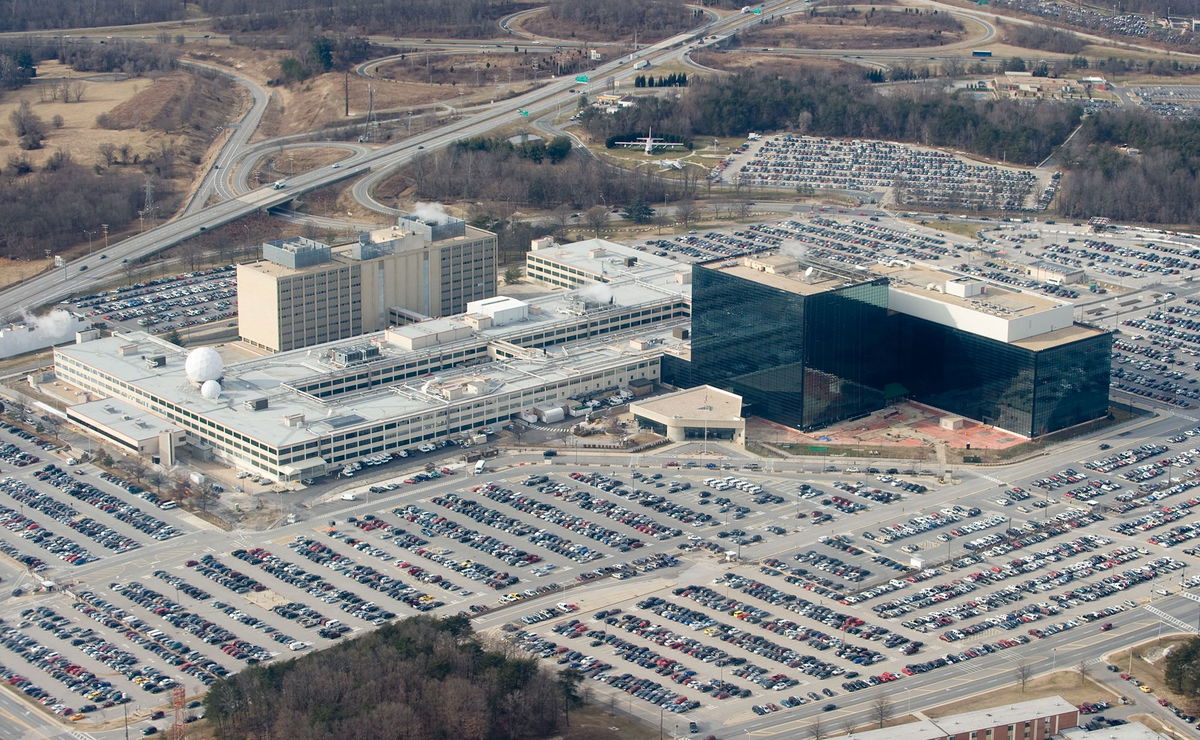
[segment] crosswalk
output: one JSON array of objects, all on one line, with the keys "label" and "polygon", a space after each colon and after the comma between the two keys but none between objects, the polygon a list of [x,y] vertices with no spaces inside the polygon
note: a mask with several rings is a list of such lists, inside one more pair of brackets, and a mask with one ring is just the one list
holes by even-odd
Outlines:
[{"label": "crosswalk", "polygon": [[1182,631],[1194,634],[1198,632],[1196,627],[1158,609],[1149,605],[1143,605],[1143,609],[1155,616],[1163,622]]}]

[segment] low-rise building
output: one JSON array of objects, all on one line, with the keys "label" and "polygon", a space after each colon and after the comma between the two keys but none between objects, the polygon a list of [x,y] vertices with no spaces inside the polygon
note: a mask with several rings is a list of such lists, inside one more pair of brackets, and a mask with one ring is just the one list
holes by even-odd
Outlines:
[{"label": "low-rise building", "polygon": [[849,733],[833,740],[1046,740],[1078,725],[1078,709],[1059,696],[1049,697],[902,724],[886,728]]}]

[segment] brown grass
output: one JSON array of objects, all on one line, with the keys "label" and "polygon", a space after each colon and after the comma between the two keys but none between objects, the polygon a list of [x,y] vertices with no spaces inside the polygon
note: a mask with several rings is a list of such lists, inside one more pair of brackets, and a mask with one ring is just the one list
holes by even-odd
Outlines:
[{"label": "brown grass", "polygon": [[713,69],[732,72],[739,72],[751,68],[768,72],[803,70],[860,70],[857,66],[838,60],[795,57],[786,57],[741,49],[734,49],[726,51],[699,50],[691,53],[691,58],[697,63]]},{"label": "brown grass", "polygon": [[[151,87],[152,81],[145,78],[134,78],[118,82],[98,82],[84,81],[84,97],[79,103],[41,102],[40,83],[36,83],[19,90],[0,95],[0,163],[7,161],[10,155],[25,154],[37,169],[56,149],[67,153],[78,163],[91,165],[101,161],[97,151],[99,145],[105,142],[131,146],[134,153],[142,153],[155,149],[164,139],[173,143],[175,137],[159,132],[142,132],[137,130],[111,131],[98,128],[95,122],[98,115],[109,112],[134,98],[139,93]],[[28,152],[19,149],[8,116],[23,100],[28,100],[34,112],[44,120],[48,135],[42,149]],[[78,80],[80,74],[56,62],[47,62],[38,65],[39,78],[71,77]],[[50,124],[55,114],[63,117],[64,127],[56,129]]]},{"label": "brown grass", "polygon": [[573,48],[556,53],[550,48],[541,53],[514,53],[511,46],[487,49],[478,54],[425,54],[418,50],[408,54],[406,59],[393,61],[378,67],[374,72],[378,77],[391,81],[429,85],[448,85],[464,87],[479,87],[514,81],[548,79],[557,64],[578,60],[580,52]]},{"label": "brown grass", "polygon": [[0,289],[15,284],[39,274],[51,266],[51,260],[34,260],[24,261],[0,258]]},{"label": "brown grass", "polygon": [[1117,697],[1112,691],[1089,677],[1081,682],[1079,674],[1075,671],[1062,670],[1054,673],[1030,678],[1023,693],[1018,683],[923,711],[929,717],[936,718],[973,710],[983,707],[998,706],[1057,695],[1074,705],[1103,699],[1112,700]]}]

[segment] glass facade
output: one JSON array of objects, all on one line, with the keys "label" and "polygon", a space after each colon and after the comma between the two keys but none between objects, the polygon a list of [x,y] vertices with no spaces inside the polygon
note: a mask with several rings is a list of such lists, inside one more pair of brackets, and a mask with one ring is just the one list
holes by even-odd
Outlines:
[{"label": "glass facade", "polygon": [[1038,436],[1102,417],[1107,413],[1112,335],[1107,333],[1040,350],[1009,344],[902,314],[892,314],[893,334],[898,344],[893,354],[897,361],[895,378],[911,399],[1026,436]]},{"label": "glass facade", "polygon": [[893,314],[891,318],[897,344],[893,355],[896,360],[895,377],[909,398],[955,414],[1028,436],[1032,427],[1035,372],[1035,353],[1027,349],[902,314]]},{"label": "glass facade", "polygon": [[875,357],[879,346],[886,340],[886,281],[882,278],[823,292],[800,294],[698,266],[693,268],[692,373],[697,381],[722,387],[743,396],[748,413],[802,429],[811,429],[871,412],[883,406],[882,381],[885,377]]},{"label": "glass facade", "polygon": [[706,383],[743,395],[746,413],[807,431],[864,415],[904,397],[1026,436],[1035,437],[1102,417],[1107,413],[1112,335],[1105,333],[1042,349],[1002,342],[904,314],[888,313],[886,277],[821,292],[795,292],[700,266],[693,267],[692,362],[663,357],[663,380],[683,388]]},{"label": "glass facade", "polygon": [[1033,437],[1106,416],[1108,412],[1112,334],[1106,333],[1038,352],[1034,390]]}]

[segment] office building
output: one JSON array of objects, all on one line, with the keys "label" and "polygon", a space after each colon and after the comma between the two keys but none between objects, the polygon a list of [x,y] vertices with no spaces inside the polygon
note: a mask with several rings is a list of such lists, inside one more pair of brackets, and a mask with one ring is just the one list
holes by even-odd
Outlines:
[{"label": "office building", "polygon": [[886,342],[887,286],[884,278],[831,266],[801,266],[797,259],[779,254],[729,261],[709,266],[696,266],[693,278],[693,313],[691,363],[696,380],[729,389],[745,398],[747,415],[759,416],[806,431],[882,408],[885,377],[879,362],[879,348]]},{"label": "office building", "polygon": [[696,265],[693,280],[694,304],[690,364],[664,361],[665,379],[722,386],[745,397],[748,413],[807,431],[866,414],[897,400],[910,399],[1033,438],[1107,415],[1111,333],[1073,321],[1073,306],[1052,299],[918,264],[894,261],[871,272],[780,255]]},{"label": "office building", "polygon": [[[70,407],[71,418],[85,428],[132,451],[148,451],[150,433],[181,430],[183,435],[158,434],[159,457],[165,440],[276,480],[302,480],[337,470],[362,457],[468,433],[506,421],[532,409],[557,404],[578,407],[581,400],[625,386],[659,382],[661,355],[682,350],[690,313],[688,267],[676,264],[674,270],[642,270],[612,279],[601,298],[581,291],[561,292],[524,301],[507,298],[473,300],[467,313],[417,322],[343,340],[229,364],[202,384],[187,377],[184,349],[139,331],[62,346],[54,357],[57,378],[91,394],[90,404]],[[132,429],[117,428],[108,408],[128,406],[160,421]]]},{"label": "office building", "polygon": [[272,351],[287,351],[380,330],[395,322],[461,313],[468,302],[496,295],[496,236],[455,219],[434,223],[401,216],[396,226],[362,235],[358,243],[333,248],[302,236],[264,244],[262,260],[238,265],[239,337],[248,344]]},{"label": "office building", "polygon": [[605,283],[634,269],[658,269],[677,270],[680,265],[677,261],[599,238],[558,246],[550,237],[532,240],[530,250],[526,255],[526,279],[549,287],[569,289],[596,283]]}]

